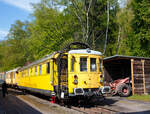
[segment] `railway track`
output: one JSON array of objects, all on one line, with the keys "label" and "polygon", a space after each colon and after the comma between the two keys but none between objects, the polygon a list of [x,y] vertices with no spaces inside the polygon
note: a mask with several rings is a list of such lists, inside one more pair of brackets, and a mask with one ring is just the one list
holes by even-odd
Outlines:
[{"label": "railway track", "polygon": [[123,113],[113,110],[102,107],[96,107],[88,108],[74,107],[74,106],[70,108],[72,109],[86,114],[121,114]]},{"label": "railway track", "polygon": [[[72,106],[69,108],[79,112],[87,114],[117,114],[115,113],[120,114],[121,113],[122,114],[122,113],[111,109],[106,108],[102,106],[98,106],[86,107],[81,106],[83,107],[73,106]],[[14,89],[10,88],[12,89],[9,88],[9,91],[11,91],[11,94],[17,93],[18,94],[24,94],[19,90]],[[29,94],[32,95],[35,97],[42,99],[46,101],[47,101],[49,100],[45,98],[40,96],[41,95]],[[61,104],[55,103],[53,104],[57,104],[59,105]]]}]

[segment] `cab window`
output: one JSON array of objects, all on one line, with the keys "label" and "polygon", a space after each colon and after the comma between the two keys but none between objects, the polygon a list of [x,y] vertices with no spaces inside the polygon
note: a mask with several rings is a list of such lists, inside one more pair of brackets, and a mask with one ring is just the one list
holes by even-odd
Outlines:
[{"label": "cab window", "polygon": [[87,70],[87,58],[80,58],[80,71],[82,71],[86,72]]},{"label": "cab window", "polygon": [[102,72],[102,61],[103,60],[99,59],[99,72]]},{"label": "cab window", "polygon": [[97,70],[96,63],[96,58],[90,58],[90,69],[92,72]]},{"label": "cab window", "polygon": [[71,72],[74,72],[74,67],[75,59],[74,55],[71,59]]},{"label": "cab window", "polygon": [[32,67],[31,69],[31,77],[32,75]]}]

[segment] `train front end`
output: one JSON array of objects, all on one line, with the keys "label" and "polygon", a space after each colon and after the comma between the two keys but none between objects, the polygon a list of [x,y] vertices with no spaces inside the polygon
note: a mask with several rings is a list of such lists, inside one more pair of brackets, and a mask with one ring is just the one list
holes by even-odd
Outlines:
[{"label": "train front end", "polygon": [[86,97],[90,98],[94,96],[103,96],[104,93],[109,93],[110,91],[110,87],[106,86],[103,85],[103,60],[101,52],[96,51],[88,49],[80,49],[78,50],[70,50],[68,53],[68,92],[70,97]]}]

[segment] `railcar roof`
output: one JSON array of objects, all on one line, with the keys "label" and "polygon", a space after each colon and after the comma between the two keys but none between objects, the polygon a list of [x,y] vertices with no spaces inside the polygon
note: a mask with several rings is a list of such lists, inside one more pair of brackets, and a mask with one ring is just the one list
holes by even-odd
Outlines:
[{"label": "railcar roof", "polygon": [[15,72],[21,67],[17,67],[19,68],[16,68],[12,70],[7,71],[6,73]]},{"label": "railcar roof", "polygon": [[[102,53],[101,52],[88,49],[79,49],[77,50],[72,50],[68,51],[68,54],[74,54],[72,53],[81,54],[91,54],[98,55],[102,55]],[[32,63],[19,69],[19,70],[23,70],[30,67],[45,61],[49,59],[57,53],[58,52],[55,52],[51,54],[44,57],[43,58]]]},{"label": "railcar roof", "polygon": [[58,52],[55,52],[49,55],[47,55],[41,59],[34,62],[30,64],[19,69],[19,70],[23,70],[27,68],[40,63],[45,61],[49,59]]},{"label": "railcar roof", "polygon": [[70,54],[89,54],[98,55],[102,55],[102,53],[101,52],[88,49],[80,49],[76,50],[71,50],[67,53]]}]

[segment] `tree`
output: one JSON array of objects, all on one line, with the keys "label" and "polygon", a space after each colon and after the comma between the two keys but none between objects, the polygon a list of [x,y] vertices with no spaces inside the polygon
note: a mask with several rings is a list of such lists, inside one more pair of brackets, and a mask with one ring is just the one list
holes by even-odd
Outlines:
[{"label": "tree", "polygon": [[30,54],[28,50],[28,39],[29,31],[27,30],[28,26],[28,22],[26,22],[24,23],[18,20],[17,22],[16,20],[16,23],[12,25],[10,31],[9,30],[8,40],[5,41],[1,43],[1,48],[0,52],[2,56],[1,58],[2,66],[3,67],[2,70],[7,70],[11,68],[14,68],[19,66],[23,66],[24,64],[28,59]]},{"label": "tree", "polygon": [[[78,21],[79,22],[81,26],[81,30],[83,35],[79,35],[80,37],[80,42],[82,38],[82,41],[87,43],[91,45],[92,44],[93,49],[96,49],[103,52],[104,44],[105,40],[105,36],[107,24],[107,1],[105,0],[67,0],[63,0],[65,4],[62,5],[65,5],[71,10],[75,17],[77,17]],[[115,51],[113,50],[116,50],[111,48],[115,47],[110,45],[113,45],[115,41],[116,43],[116,33],[115,33],[118,29],[117,30],[118,26],[116,20],[116,14],[119,9],[118,1],[116,0],[111,0],[110,2],[109,0],[110,8],[109,6],[110,17],[109,15],[110,21],[110,28],[108,28],[108,38],[109,38],[107,42],[108,44],[106,51],[106,55],[112,55]]]},{"label": "tree", "polygon": [[150,51],[150,27],[149,29],[150,25],[150,1],[148,0],[132,0],[131,5],[133,11],[134,17],[132,21],[131,28],[132,26],[133,32],[130,36],[128,40],[129,40],[128,45],[129,43],[130,50],[132,53],[132,55],[139,56],[144,56],[149,57]]},{"label": "tree", "polygon": [[78,27],[78,26],[76,23],[76,19],[66,10],[62,12],[53,8],[52,8],[51,4],[52,4],[51,0],[45,0],[47,1],[42,1],[41,3],[34,5],[35,11],[32,16],[36,19],[32,22],[32,26],[30,27],[31,33],[31,37],[30,37],[32,41],[31,42],[32,44],[30,49],[31,49],[34,54],[33,55],[35,59],[38,59],[54,51],[58,51],[59,50],[66,44],[65,42],[73,41],[74,39],[74,34],[75,34]]},{"label": "tree", "polygon": [[[29,23],[28,21],[23,22],[18,20],[15,24],[12,25],[8,35],[8,39],[0,44],[0,64],[1,62],[0,70],[8,70],[19,66],[23,66],[25,63],[34,61],[41,58],[46,55],[56,51],[60,50],[64,47],[69,43],[75,41],[80,41],[85,42],[92,46],[94,50],[95,49],[102,52],[104,47],[106,29],[108,24],[107,23],[107,1],[103,0],[76,0],[78,1],[72,0],[41,0],[41,2],[37,4],[34,4],[34,11],[32,14],[32,19]],[[106,51],[106,56],[114,54],[115,52],[114,44],[117,45],[118,28],[118,24],[116,20],[116,15],[119,9],[117,0],[110,0],[109,3],[109,18],[108,37]]]},{"label": "tree", "polygon": [[[120,9],[117,13],[117,22],[120,27],[118,28],[118,36],[121,36],[119,37],[119,41],[117,49],[116,47],[117,53],[117,54],[128,55],[132,55],[132,51],[131,53],[130,50],[128,43],[129,43],[129,38],[133,30],[132,31],[131,23],[133,19],[133,16],[134,18],[133,12],[131,8],[131,1],[127,1],[125,6]],[[120,28],[120,31],[119,29]],[[119,34],[120,32],[120,35]]]}]

